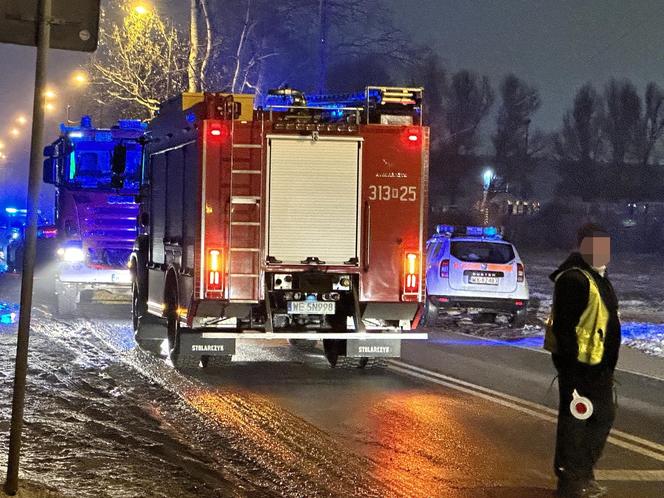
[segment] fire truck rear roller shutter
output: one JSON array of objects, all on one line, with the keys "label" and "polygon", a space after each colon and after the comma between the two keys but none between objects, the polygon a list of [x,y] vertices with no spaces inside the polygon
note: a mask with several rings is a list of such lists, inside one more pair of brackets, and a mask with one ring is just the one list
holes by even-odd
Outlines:
[{"label": "fire truck rear roller shutter", "polygon": [[358,256],[358,203],[361,160],[361,138],[319,137],[317,141],[309,137],[274,137],[270,138],[268,250],[267,255],[288,264],[298,264],[309,258],[317,258],[329,265],[342,265]]}]

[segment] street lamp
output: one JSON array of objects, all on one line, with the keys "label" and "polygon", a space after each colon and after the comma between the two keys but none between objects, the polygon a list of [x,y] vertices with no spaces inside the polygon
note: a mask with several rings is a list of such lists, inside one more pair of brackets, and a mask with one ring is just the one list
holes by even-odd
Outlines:
[{"label": "street lamp", "polygon": [[490,221],[488,201],[488,197],[489,191],[495,178],[495,174],[492,168],[487,168],[482,175],[483,179],[483,193],[481,211],[483,214],[483,220],[484,226],[488,226]]},{"label": "street lamp", "polygon": [[72,73],[71,78],[72,83],[76,86],[81,87],[87,85],[89,82],[89,77],[86,72],[81,70],[77,70]]},{"label": "street lamp", "polygon": [[137,2],[133,8],[133,10],[136,14],[141,15],[145,15],[149,13],[151,9],[149,5],[147,3],[143,2]]},{"label": "street lamp", "polygon": [[495,174],[493,170],[489,168],[484,171],[483,176],[483,180],[484,190],[487,191],[489,190],[494,179]]},{"label": "street lamp", "polygon": [[18,128],[11,128],[9,132],[11,136],[15,137],[15,138],[20,136],[20,132]]},{"label": "street lamp", "polygon": [[56,97],[57,95],[55,91],[51,89],[47,89],[43,94],[43,96],[47,99],[52,99]]},{"label": "street lamp", "polygon": [[20,125],[24,125],[26,124],[28,120],[27,119],[24,115],[20,115],[16,118],[16,122]]}]

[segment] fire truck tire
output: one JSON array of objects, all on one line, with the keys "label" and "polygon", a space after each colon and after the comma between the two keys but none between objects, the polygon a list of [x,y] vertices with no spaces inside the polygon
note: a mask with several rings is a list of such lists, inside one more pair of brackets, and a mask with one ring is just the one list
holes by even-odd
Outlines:
[{"label": "fire truck tire", "polygon": [[359,364],[358,368],[365,369],[372,369],[385,367],[387,364],[385,358],[380,358],[372,357],[370,358],[366,357],[362,357]]},{"label": "fire truck tire", "polygon": [[317,341],[312,340],[296,339],[288,339],[289,345],[299,350],[304,351],[310,352],[315,350],[317,346]]},{"label": "fire truck tire", "polygon": [[232,360],[232,355],[205,355],[201,357],[201,363],[203,368],[210,369],[214,369],[227,367],[231,364]]},{"label": "fire truck tire", "polygon": [[324,339],[323,342],[324,355],[328,362],[331,368],[336,368],[338,364],[340,359],[345,358],[346,344],[346,340],[340,340]]},{"label": "fire truck tire", "polygon": [[147,312],[147,301],[140,295],[139,290],[138,284],[135,279],[132,285],[132,324],[135,334],[138,334],[139,329],[140,325],[139,321],[140,317],[145,316]]},{"label": "fire truck tire", "polygon": [[373,369],[385,366],[384,359],[380,358],[376,358],[362,357],[359,358],[355,357],[350,357],[342,356],[344,357],[339,357],[335,368],[346,369],[364,369],[366,370]]},{"label": "fire truck tire", "polygon": [[77,310],[77,302],[78,292],[76,289],[72,290],[69,289],[65,290],[64,289],[57,293],[56,299],[57,311],[57,315],[63,317],[67,317],[71,316],[75,314]]},{"label": "fire truck tire", "polygon": [[169,348],[169,357],[174,367],[178,370],[187,370],[198,369],[200,362],[200,357],[196,355],[180,353],[180,339],[179,322],[178,318],[174,312],[170,312],[167,321],[167,333]]},{"label": "fire truck tire", "polygon": [[510,328],[517,329],[522,329],[525,327],[527,320],[527,310],[523,309],[515,312],[511,315],[509,323],[510,323]]}]

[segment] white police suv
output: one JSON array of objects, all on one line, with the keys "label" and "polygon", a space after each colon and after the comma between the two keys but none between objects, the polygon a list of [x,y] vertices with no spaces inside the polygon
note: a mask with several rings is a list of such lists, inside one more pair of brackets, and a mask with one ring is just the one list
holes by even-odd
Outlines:
[{"label": "white police suv", "polygon": [[484,313],[509,315],[509,323],[512,328],[521,328],[525,327],[529,295],[524,266],[514,246],[503,238],[498,229],[494,227],[456,227],[448,225],[437,225],[435,235],[427,241],[426,283],[427,301],[425,321],[428,325],[433,325],[441,312],[452,310],[477,310]]}]

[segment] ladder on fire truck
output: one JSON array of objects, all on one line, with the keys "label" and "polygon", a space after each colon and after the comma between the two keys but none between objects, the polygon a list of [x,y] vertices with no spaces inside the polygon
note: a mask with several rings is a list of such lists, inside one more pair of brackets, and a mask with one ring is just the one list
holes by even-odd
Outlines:
[{"label": "ladder on fire truck", "polygon": [[[227,285],[229,301],[239,303],[257,303],[260,297],[261,249],[262,231],[261,227],[264,144],[264,123],[263,112],[258,112],[257,116],[260,122],[252,121],[250,126],[237,127],[235,119],[231,119],[229,159],[230,163],[230,201],[228,221],[228,277]],[[233,108],[233,95],[226,97],[226,102]]]}]

